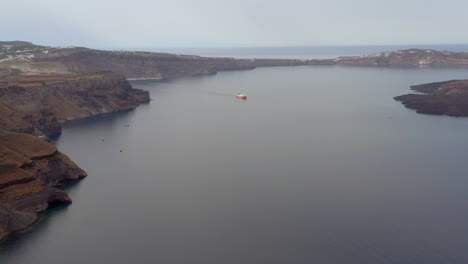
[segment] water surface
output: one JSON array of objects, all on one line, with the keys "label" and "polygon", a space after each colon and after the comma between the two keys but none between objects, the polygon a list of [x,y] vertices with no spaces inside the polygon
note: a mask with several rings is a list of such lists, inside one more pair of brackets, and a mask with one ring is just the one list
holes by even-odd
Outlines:
[{"label": "water surface", "polygon": [[[38,225],[8,241],[0,251],[0,264],[59,263],[204,263],[228,264],[293,263],[349,264],[376,263],[468,263],[468,221],[468,179],[467,175],[468,119],[421,115],[405,108],[391,97],[409,92],[409,85],[433,81],[466,78],[466,70],[357,68],[316,66],[265,68],[248,71],[223,72],[216,75],[180,79],[162,82],[133,82],[134,87],[149,90],[153,101],[133,111],[75,122],[66,126],[55,144],[88,172],[89,177],[68,189],[73,201],[72,206],[51,211]],[[233,95],[243,91],[249,96],[248,100],[237,100]]]}]

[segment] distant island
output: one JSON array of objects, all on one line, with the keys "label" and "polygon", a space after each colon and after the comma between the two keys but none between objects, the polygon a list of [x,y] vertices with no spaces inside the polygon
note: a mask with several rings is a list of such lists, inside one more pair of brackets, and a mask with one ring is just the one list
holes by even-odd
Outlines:
[{"label": "distant island", "polygon": [[[130,110],[150,100],[148,92],[132,88],[128,80],[145,79],[160,80],[179,77],[209,74],[230,70],[247,70],[259,67],[324,65],[335,66],[396,67],[468,67],[468,53],[458,52],[411,49],[381,53],[365,56],[341,57],[334,59],[307,59],[303,60],[291,59],[249,59],[217,58],[161,53],[130,51],[107,51],[76,47],[53,47],[41,46],[22,41],[0,42],[0,239],[14,232],[24,229],[36,222],[49,205],[56,203],[72,203],[65,191],[55,188],[63,182],[79,180],[87,176],[85,172],[47,141],[47,137],[61,133],[61,124],[67,121],[102,114]],[[395,99],[403,102],[407,107],[415,109],[420,113],[468,116],[467,101],[468,81],[452,81],[412,87],[415,90],[426,94],[401,95]]]}]

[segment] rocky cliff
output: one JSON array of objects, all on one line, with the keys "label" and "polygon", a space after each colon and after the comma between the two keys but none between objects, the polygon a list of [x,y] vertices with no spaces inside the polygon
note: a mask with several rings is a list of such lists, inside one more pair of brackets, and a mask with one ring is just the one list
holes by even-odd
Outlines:
[{"label": "rocky cliff", "polygon": [[[53,135],[61,132],[60,124],[68,120],[82,118],[100,114],[129,110],[135,108],[138,104],[149,101],[149,92],[132,88],[123,75],[107,72],[100,72],[85,74],[70,73],[48,74],[41,74],[39,69],[44,66],[43,63],[17,63],[13,64],[5,64],[3,69],[7,69],[11,73],[0,78],[0,129],[37,135]],[[51,73],[49,64],[46,68],[47,72]]]},{"label": "rocky cliff", "polygon": [[[69,120],[107,113],[130,110],[142,103],[149,101],[149,92],[133,88],[123,75],[111,72],[84,72],[70,70],[67,64],[61,61],[35,62],[20,60],[0,63],[0,240],[11,233],[25,228],[37,221],[41,214],[51,204],[72,202],[67,193],[54,187],[65,181],[82,179],[87,175],[67,157],[50,144],[39,138],[61,133],[61,123]],[[31,47],[29,43],[9,42],[10,47]]]},{"label": "rocky cliff", "polygon": [[99,114],[130,109],[141,103],[149,100],[148,93],[133,89],[125,78],[134,79],[162,79],[205,74],[213,74],[219,71],[249,69],[257,67],[278,66],[323,65],[335,64],[330,60],[252,59],[210,58],[197,56],[160,53],[121,51],[106,51],[75,47],[53,47],[39,46],[28,42],[14,41],[12,42],[0,42],[0,115],[0,129],[39,135],[49,135],[60,133],[60,123],[69,120]]},{"label": "rocky cliff", "polygon": [[468,116],[468,80],[451,80],[453,81],[438,82],[418,85],[410,86],[413,91],[419,92],[419,94],[408,94],[395,97],[394,99],[402,102],[407,108],[414,109],[419,113],[437,115],[444,115],[460,117],[463,116]]},{"label": "rocky cliff", "polygon": [[43,211],[47,209],[50,205],[57,203],[71,203],[69,196],[61,190],[54,187],[66,181],[74,181],[86,177],[86,173],[82,170],[65,155],[61,153],[52,145],[34,136],[25,134],[0,131],[0,240],[12,232],[24,229],[37,221]]}]

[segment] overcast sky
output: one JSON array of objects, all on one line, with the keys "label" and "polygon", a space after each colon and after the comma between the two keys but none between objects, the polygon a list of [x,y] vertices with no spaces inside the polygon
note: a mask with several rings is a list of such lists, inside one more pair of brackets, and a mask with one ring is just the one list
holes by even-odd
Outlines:
[{"label": "overcast sky", "polygon": [[246,46],[290,46],[361,45],[425,44],[459,44],[468,43],[468,35],[465,31],[468,27],[468,0],[394,0],[390,1],[376,0],[164,0],[11,0],[1,0],[0,32],[2,40],[24,40],[46,45],[67,45],[97,47],[142,48],[165,47],[223,47]]}]

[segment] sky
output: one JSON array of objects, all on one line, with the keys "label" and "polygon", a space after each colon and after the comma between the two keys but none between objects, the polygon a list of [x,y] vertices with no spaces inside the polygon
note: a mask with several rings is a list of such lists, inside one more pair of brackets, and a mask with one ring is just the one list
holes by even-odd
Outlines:
[{"label": "sky", "polygon": [[1,0],[0,33],[0,40],[23,40],[50,46],[84,46],[96,48],[144,48],[167,47],[253,47],[308,46],[386,45],[421,44],[468,44],[468,34],[464,33],[468,25],[468,0],[385,0],[213,0],[30,0]]}]

